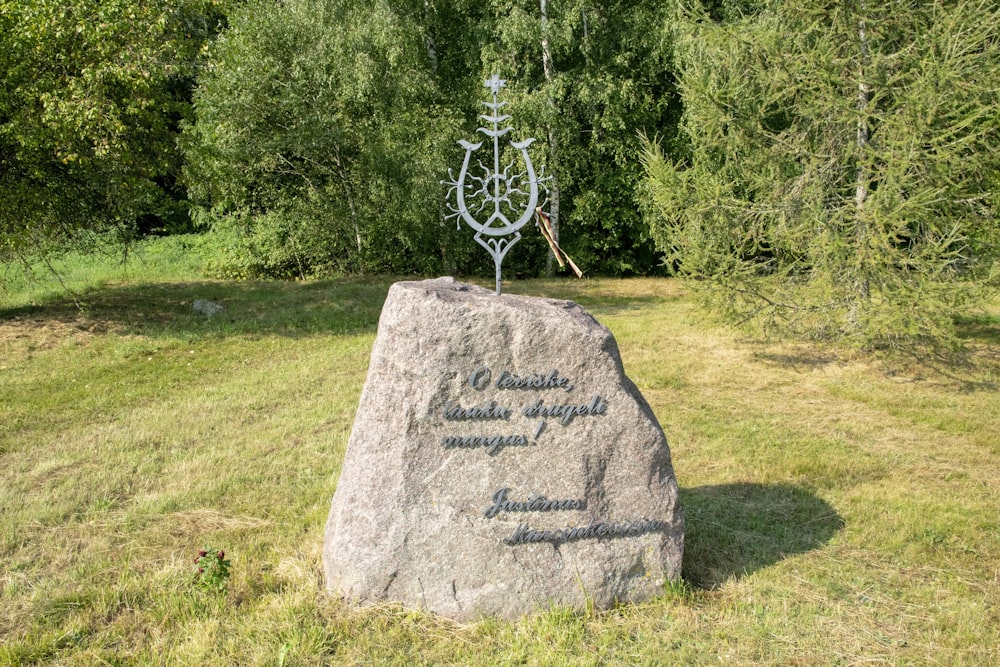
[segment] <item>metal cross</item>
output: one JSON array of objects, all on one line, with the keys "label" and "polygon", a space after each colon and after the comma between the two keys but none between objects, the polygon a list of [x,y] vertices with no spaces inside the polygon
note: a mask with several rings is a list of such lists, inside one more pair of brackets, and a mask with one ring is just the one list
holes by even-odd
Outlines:
[{"label": "metal cross", "polygon": [[[496,294],[501,294],[501,264],[509,249],[521,238],[520,229],[531,219],[539,205],[539,187],[547,178],[536,174],[526,149],[536,140],[532,137],[520,142],[509,141],[509,146],[518,151],[525,169],[514,174],[516,159],[512,159],[502,170],[500,164],[501,151],[500,138],[513,131],[510,126],[501,126],[512,118],[508,115],[500,115],[500,111],[507,103],[498,101],[499,92],[507,82],[495,74],[483,84],[492,92],[492,102],[481,103],[490,111],[478,117],[488,122],[491,127],[481,127],[476,130],[492,140],[493,148],[492,170],[477,158],[477,165],[470,174],[470,163],[473,153],[483,146],[484,142],[474,143],[463,140],[457,142],[467,151],[457,180],[449,169],[450,180],[442,183],[450,186],[448,206],[451,212],[445,219],[456,218],[463,221],[476,232],[474,239],[490,253],[495,262]],[[486,221],[480,222],[475,216],[487,213]],[[470,212],[470,204],[475,208]]]}]

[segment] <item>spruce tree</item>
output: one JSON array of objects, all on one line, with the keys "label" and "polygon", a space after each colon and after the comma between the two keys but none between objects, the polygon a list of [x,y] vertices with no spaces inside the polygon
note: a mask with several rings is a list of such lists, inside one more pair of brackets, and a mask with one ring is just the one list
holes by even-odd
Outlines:
[{"label": "spruce tree", "polygon": [[954,318],[980,305],[999,281],[1000,227],[997,222],[1000,146],[1000,8],[994,2],[930,0],[876,3],[871,0],[841,0],[821,3],[791,0],[767,3],[753,14],[721,22],[700,11],[684,11],[672,24],[684,113],[679,141],[686,147],[681,157],[668,158],[653,141],[647,142],[644,158],[653,212],[650,223],[657,243],[680,272],[703,279],[710,302],[735,321],[751,321],[818,338],[846,340],[869,346],[908,346],[915,343],[955,341]]}]

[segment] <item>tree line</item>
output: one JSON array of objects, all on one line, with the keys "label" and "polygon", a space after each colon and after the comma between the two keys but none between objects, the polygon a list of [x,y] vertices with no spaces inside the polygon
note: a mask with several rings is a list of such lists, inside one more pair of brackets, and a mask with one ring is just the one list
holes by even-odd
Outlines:
[{"label": "tree line", "polygon": [[[0,158],[4,169],[0,234],[7,249],[30,249],[69,238],[81,231],[108,228],[124,235],[167,232],[191,226],[214,233],[213,267],[224,275],[289,277],[332,273],[477,271],[482,259],[463,232],[443,223],[444,177],[462,161],[456,140],[473,135],[487,94],[482,81],[495,71],[509,81],[505,93],[518,135],[539,138],[537,159],[553,177],[549,199],[563,246],[587,273],[619,275],[656,271],[660,262],[636,195],[642,178],[638,133],[658,134],[676,126],[680,109],[668,68],[669,52],[659,28],[667,15],[659,2],[408,0],[156,0],[152,1],[32,0],[1,3],[3,28]],[[521,243],[509,269],[530,276],[545,266],[547,247],[539,234]]]},{"label": "tree line", "polygon": [[[997,102],[1000,88],[1000,9],[990,0],[804,1],[800,0],[410,0],[0,0],[0,249],[5,259],[110,233],[122,238],[195,230],[207,231],[208,264],[216,274],[234,277],[297,277],[349,273],[489,273],[489,261],[464,231],[444,222],[444,177],[463,157],[455,140],[472,137],[486,92],[482,82],[495,71],[510,82],[504,91],[518,136],[532,136],[550,175],[549,207],[562,246],[588,275],[626,275],[673,271],[700,278],[709,300],[731,318],[779,326],[804,334],[886,345],[898,340],[953,338],[953,318],[984,300],[998,281],[997,191],[1000,186]],[[504,265],[516,275],[537,275],[546,269],[547,246],[540,235],[528,235]]]}]

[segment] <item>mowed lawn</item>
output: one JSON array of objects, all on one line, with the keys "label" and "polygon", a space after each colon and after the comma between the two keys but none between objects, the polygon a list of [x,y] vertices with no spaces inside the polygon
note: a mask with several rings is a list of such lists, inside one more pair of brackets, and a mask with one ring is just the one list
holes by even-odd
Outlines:
[{"label": "mowed lawn", "polygon": [[[684,581],[649,602],[602,612],[554,609],[511,623],[487,619],[466,626],[393,605],[360,609],[323,593],[320,560],[324,524],[362,386],[388,279],[267,283],[137,278],[107,282],[82,294],[81,307],[58,295],[0,311],[0,664],[132,665],[503,664],[533,665],[662,664],[837,664],[1000,665],[1000,308],[963,326],[972,351],[963,364],[851,354],[822,345],[757,342],[702,318],[680,282],[662,279],[509,282],[507,291],[576,300],[614,332],[627,371],[657,414],[670,443],[687,523]],[[195,556],[204,545],[225,550],[233,568],[227,594],[194,587]],[[192,311],[195,299],[217,300],[226,310],[211,320]]]}]

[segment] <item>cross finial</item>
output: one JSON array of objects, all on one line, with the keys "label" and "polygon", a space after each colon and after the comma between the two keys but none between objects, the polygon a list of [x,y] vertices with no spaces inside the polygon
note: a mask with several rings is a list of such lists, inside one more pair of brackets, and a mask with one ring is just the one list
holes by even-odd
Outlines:
[{"label": "cross finial", "polygon": [[493,74],[491,78],[485,81],[484,85],[491,90],[494,96],[498,95],[499,91],[506,85],[506,80],[501,80],[497,74]]},{"label": "cross finial", "polygon": [[[454,205],[450,202],[446,205],[451,212],[446,218],[457,217],[475,231],[474,240],[489,252],[494,261],[497,295],[501,294],[501,263],[511,247],[523,237],[519,230],[532,218],[539,203],[539,190],[547,178],[536,175],[526,148],[535,140],[530,138],[519,142],[507,139],[512,150],[510,154],[501,151],[499,139],[513,131],[510,126],[500,127],[512,118],[500,112],[507,103],[498,100],[498,95],[507,83],[495,73],[483,83],[493,93],[492,102],[483,102],[489,111],[478,117],[487,122],[488,127],[480,127],[475,131],[492,139],[493,154],[492,169],[481,158],[474,161],[476,166],[469,169],[473,154],[487,142],[472,143],[461,139],[458,143],[466,150],[459,176],[455,178],[449,169],[450,180],[442,182],[450,186],[448,198],[454,197]],[[510,159],[502,169],[500,158]],[[485,222],[475,217],[482,212]]]}]

